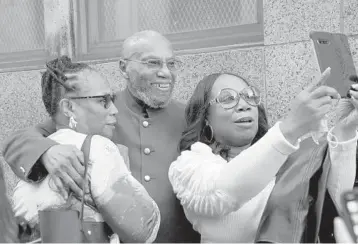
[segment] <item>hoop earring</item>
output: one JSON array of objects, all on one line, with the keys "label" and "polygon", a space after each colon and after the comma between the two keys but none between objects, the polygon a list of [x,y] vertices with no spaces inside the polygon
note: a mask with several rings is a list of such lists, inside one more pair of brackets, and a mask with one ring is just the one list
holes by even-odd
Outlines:
[{"label": "hoop earring", "polygon": [[[206,139],[209,144],[213,143],[214,137],[214,132],[212,127],[206,120],[205,124],[206,123],[203,129],[202,134],[204,134],[204,135]],[[206,136],[209,134],[210,134],[210,137]]]},{"label": "hoop earring", "polygon": [[71,129],[75,129],[77,125],[77,121],[75,120],[73,116],[71,116],[69,120],[69,126]]}]

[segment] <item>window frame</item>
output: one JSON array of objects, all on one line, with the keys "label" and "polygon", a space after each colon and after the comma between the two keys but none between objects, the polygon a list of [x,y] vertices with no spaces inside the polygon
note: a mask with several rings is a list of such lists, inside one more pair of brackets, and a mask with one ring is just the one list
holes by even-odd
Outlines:
[{"label": "window frame", "polygon": [[[165,35],[172,42],[175,53],[179,55],[186,54],[201,53],[219,51],[244,47],[263,46],[263,0],[257,0],[257,23],[223,28],[219,28],[199,31],[187,32]],[[123,41],[117,41],[99,42],[99,14],[98,2],[104,0],[71,0],[71,10],[70,8],[72,25],[74,36],[74,54],[72,58],[77,61],[81,61],[95,63],[99,63],[117,61],[121,54],[121,49]],[[46,48],[46,39],[44,49],[38,49],[4,53],[0,53],[0,73],[31,70],[44,68],[45,62],[53,57]],[[129,23],[126,23],[131,31],[136,32],[137,25],[136,20],[138,0],[130,0],[126,10],[131,17]],[[88,11],[90,11],[91,20],[88,20],[87,15]]]},{"label": "window frame", "polygon": [[44,63],[48,60],[49,56],[46,50],[39,49],[37,50],[30,50],[15,52],[6,53],[0,54],[0,73],[19,71],[33,70],[36,69],[44,68]]},{"label": "window frame", "polygon": [[4,53],[0,53],[0,73],[18,71],[24,71],[29,70],[38,69],[43,67],[46,60],[50,57],[46,50],[45,41],[44,39],[44,47],[39,49],[34,49]]},{"label": "window frame", "polygon": [[[175,52],[180,55],[185,54],[200,53],[232,49],[242,47],[263,46],[264,35],[263,26],[263,0],[257,0],[257,23],[220,28],[189,32],[184,32],[172,34],[167,34],[166,37],[172,42]],[[93,0],[89,1],[83,0],[74,0],[74,19],[76,54],[76,60],[81,61],[107,61],[118,60],[121,53],[121,49],[123,41],[121,40],[102,42],[99,41],[99,31],[98,26],[100,14],[98,4],[100,0]],[[129,23],[133,32],[137,32],[135,22],[137,11],[137,0],[131,0],[127,10],[132,17]],[[90,11],[91,20],[87,20],[87,11]],[[94,6],[89,6],[90,3]],[[96,9],[99,11],[92,11]]]}]

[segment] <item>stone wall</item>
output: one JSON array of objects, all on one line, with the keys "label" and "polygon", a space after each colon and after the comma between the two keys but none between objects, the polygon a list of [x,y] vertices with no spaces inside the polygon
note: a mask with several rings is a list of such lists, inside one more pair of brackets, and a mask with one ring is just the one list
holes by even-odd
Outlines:
[{"label": "stone wall", "polygon": [[[313,79],[319,75],[319,70],[314,55],[313,48],[308,35],[310,30],[317,30],[335,32],[342,32],[349,35],[349,39],[356,66],[358,68],[358,0],[264,0],[264,45],[260,47],[239,49],[208,53],[203,53],[179,56],[184,61],[185,66],[179,74],[174,96],[181,101],[187,101],[199,80],[206,75],[215,72],[228,71],[240,74],[259,87],[264,94],[264,100],[268,113],[271,125],[287,113],[289,101]],[[40,70],[7,73],[0,73],[0,145],[2,149],[4,140],[12,133],[17,130],[29,127],[47,118],[40,96]],[[93,64],[94,68],[98,69],[110,82],[116,88],[123,89],[125,84],[118,70],[118,63],[114,62]],[[5,174],[8,184],[10,193],[16,180],[0,154],[0,161],[5,167]]]}]

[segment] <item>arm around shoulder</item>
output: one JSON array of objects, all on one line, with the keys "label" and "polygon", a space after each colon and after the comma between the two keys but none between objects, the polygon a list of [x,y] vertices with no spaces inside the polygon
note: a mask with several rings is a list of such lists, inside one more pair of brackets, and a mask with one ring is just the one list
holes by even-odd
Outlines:
[{"label": "arm around shoulder", "polygon": [[[37,172],[45,170],[40,162],[38,162],[43,153],[47,151],[51,147],[58,144],[53,141],[49,139],[45,138],[49,135],[55,132],[55,126],[51,119],[44,123],[28,129],[20,130],[11,135],[4,143],[3,153],[5,160],[10,166],[15,174],[22,179],[26,181],[31,180],[38,180]],[[34,168],[35,164],[37,166]]]}]

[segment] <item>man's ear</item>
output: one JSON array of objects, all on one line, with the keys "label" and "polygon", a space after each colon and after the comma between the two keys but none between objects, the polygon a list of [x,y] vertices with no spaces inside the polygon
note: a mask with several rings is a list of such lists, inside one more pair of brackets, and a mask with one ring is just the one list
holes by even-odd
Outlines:
[{"label": "man's ear", "polygon": [[70,118],[71,116],[75,117],[74,110],[75,112],[75,107],[73,103],[68,99],[67,98],[63,98],[59,103],[59,109],[61,113],[65,115],[65,116]]},{"label": "man's ear", "polygon": [[127,73],[127,63],[124,59],[120,59],[119,61],[119,65],[120,71],[123,77],[127,79],[129,78],[129,77]]}]

